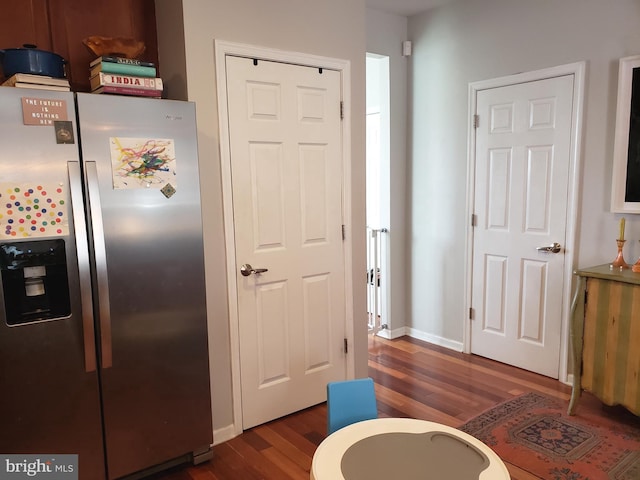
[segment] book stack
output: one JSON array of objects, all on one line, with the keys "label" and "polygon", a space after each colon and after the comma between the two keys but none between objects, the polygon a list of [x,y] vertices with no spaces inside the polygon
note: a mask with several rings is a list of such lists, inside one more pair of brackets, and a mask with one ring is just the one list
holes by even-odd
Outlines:
[{"label": "book stack", "polygon": [[65,78],[57,78],[48,76],[22,73],[17,73],[12,76],[2,83],[2,86],[6,86],[22,88],[27,88],[60,91],[70,91],[70,86],[69,81]]},{"label": "book stack", "polygon": [[97,58],[90,63],[90,87],[92,93],[103,94],[113,94],[161,98],[163,90],[162,78],[157,77],[156,67],[153,63],[134,59],[130,59],[114,56],[102,56]]}]

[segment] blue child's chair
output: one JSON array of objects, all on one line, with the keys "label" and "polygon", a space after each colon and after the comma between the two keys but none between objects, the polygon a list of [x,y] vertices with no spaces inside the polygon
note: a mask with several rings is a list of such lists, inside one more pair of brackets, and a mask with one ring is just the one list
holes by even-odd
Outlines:
[{"label": "blue child's chair", "polygon": [[331,382],[327,384],[327,417],[328,435],[343,427],[359,421],[377,418],[378,414],[373,380],[370,378],[359,379]]}]

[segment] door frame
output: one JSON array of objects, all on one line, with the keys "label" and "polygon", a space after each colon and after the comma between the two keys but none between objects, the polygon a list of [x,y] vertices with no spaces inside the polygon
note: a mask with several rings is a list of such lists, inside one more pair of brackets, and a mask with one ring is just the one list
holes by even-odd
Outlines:
[{"label": "door frame", "polygon": [[467,219],[465,251],[465,312],[463,334],[463,351],[471,354],[471,322],[469,313],[472,306],[473,262],[473,250],[474,230],[471,219],[474,212],[476,158],[475,154],[476,142],[476,132],[472,122],[476,112],[477,92],[488,89],[504,87],[516,84],[570,75],[574,75],[573,101],[571,131],[567,207],[567,222],[563,289],[564,293],[562,302],[560,351],[559,380],[570,385],[572,381],[568,371],[569,349],[569,327],[571,295],[574,266],[577,260],[576,235],[579,205],[579,182],[581,171],[581,155],[584,103],[586,61],[569,64],[475,82],[469,83],[468,109],[469,127],[468,131],[467,194]]},{"label": "door frame", "polygon": [[[352,232],[351,199],[351,131],[350,62],[346,60],[219,40],[215,40],[215,58],[218,110],[220,155],[227,273],[228,295],[233,413],[233,436],[242,434],[242,406],[240,372],[239,316],[237,303],[238,291],[236,270],[237,266],[233,212],[231,173],[230,137],[226,80],[227,76],[226,55],[241,56],[261,60],[338,70],[341,75],[341,93],[343,104],[343,118],[341,123],[343,175],[342,186],[342,217],[347,233]],[[353,304],[352,235],[347,234],[343,242],[345,277],[345,334],[349,345],[353,345],[354,333]],[[353,378],[355,371],[354,352],[352,347],[346,354],[347,378]]]}]

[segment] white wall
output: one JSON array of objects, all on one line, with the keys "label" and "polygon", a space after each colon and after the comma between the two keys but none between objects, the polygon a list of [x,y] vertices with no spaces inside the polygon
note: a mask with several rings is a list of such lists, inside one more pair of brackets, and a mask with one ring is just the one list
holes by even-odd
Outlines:
[{"label": "white wall", "polygon": [[[615,259],[619,215],[610,213],[610,201],[618,58],[640,53],[640,3],[636,0],[460,0],[409,19],[409,37],[413,42],[414,51],[409,75],[412,135],[410,139],[410,258],[414,269],[410,274],[410,326],[427,334],[459,342],[463,341],[463,324],[467,306],[463,303],[465,230],[468,221],[465,212],[468,118],[468,83],[476,81],[587,60],[586,94],[578,239],[578,268],[605,263]],[[635,261],[640,254],[640,216],[626,215],[627,226],[625,258]]]},{"label": "white wall", "polygon": [[390,299],[388,303],[389,327],[392,333],[397,329],[402,330],[407,320],[407,307],[408,275],[406,250],[408,218],[406,205],[407,175],[407,79],[408,57],[402,57],[402,42],[407,39],[407,18],[370,9],[366,10],[367,52],[389,56],[390,128],[389,153],[390,157],[390,171],[389,186],[391,199],[388,224],[389,232],[388,236],[390,253],[389,264]]},{"label": "white wall", "polygon": [[[351,65],[351,106],[351,124],[352,224],[347,232],[365,232],[365,17],[364,0],[326,0],[319,2],[288,0],[156,0],[161,76],[167,79],[167,90],[181,99],[185,92],[188,99],[196,102],[205,235],[207,291],[212,378],[212,393],[214,429],[227,428],[233,421],[228,311],[219,146],[219,132],[215,77],[214,44],[215,39],[349,60]],[[353,299],[355,374],[359,377],[367,375],[366,292],[364,273],[366,269],[364,235],[354,235],[352,258],[354,293]]]}]

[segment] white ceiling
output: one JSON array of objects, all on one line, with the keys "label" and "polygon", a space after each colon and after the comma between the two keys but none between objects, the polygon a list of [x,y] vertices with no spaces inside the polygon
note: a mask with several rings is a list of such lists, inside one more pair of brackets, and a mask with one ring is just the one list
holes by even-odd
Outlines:
[{"label": "white ceiling", "polygon": [[437,6],[454,1],[452,0],[365,0],[366,6],[373,9],[408,17],[425,11]]}]

